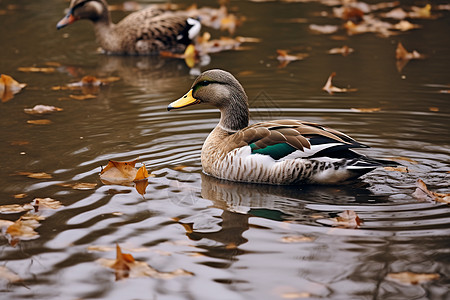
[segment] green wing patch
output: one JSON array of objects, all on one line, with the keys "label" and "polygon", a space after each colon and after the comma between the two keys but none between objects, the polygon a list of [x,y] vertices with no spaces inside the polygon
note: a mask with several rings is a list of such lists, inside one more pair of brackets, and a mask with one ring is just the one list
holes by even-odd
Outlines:
[{"label": "green wing patch", "polygon": [[270,145],[264,148],[258,148],[254,143],[250,144],[250,145],[252,152],[252,154],[256,154],[256,153],[265,155],[269,155],[271,157],[275,160],[278,160],[288,155],[297,150],[297,149],[290,145],[286,143],[279,143],[274,145]]}]

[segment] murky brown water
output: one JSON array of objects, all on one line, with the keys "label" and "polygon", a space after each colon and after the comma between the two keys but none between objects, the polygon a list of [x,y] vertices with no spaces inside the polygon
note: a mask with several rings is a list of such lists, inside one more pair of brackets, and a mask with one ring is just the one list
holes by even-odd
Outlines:
[{"label": "murky brown water", "polygon": [[[371,147],[363,153],[376,157],[404,157],[410,173],[376,170],[354,184],[334,187],[278,187],[222,182],[201,174],[200,153],[202,142],[218,121],[218,111],[201,106],[181,111],[166,112],[167,105],[188,90],[194,78],[182,60],[141,57],[109,57],[97,54],[90,23],[79,22],[58,32],[55,27],[68,3],[64,1],[41,1],[1,0],[0,5],[0,71],[28,84],[27,88],[9,101],[0,105],[0,143],[1,147],[0,204],[28,203],[37,197],[60,200],[64,206],[58,210],[41,212],[47,217],[36,230],[40,237],[21,241],[13,248],[6,237],[0,237],[0,264],[23,279],[14,284],[0,276],[1,299],[292,299],[303,298],[344,299],[448,299],[449,276],[450,210],[449,205],[419,201],[412,196],[417,178],[424,180],[433,191],[449,193],[450,109],[448,90],[450,62],[449,11],[435,12],[440,18],[411,20],[422,28],[385,38],[372,34],[348,36],[341,29],[335,36],[346,38],[341,40],[308,31],[309,24],[341,24],[342,20],[318,16],[321,11],[331,12],[331,8],[316,2],[302,3],[231,1],[236,13],[247,18],[235,35],[262,38],[259,44],[245,44],[250,49],[212,54],[210,64],[200,69],[222,68],[236,74],[248,93],[252,109],[252,121],[280,118],[295,118],[322,123],[347,133]],[[115,281],[114,272],[95,262],[100,258],[115,258],[115,251],[92,251],[93,246],[114,247],[118,242],[126,252],[160,271],[168,272],[181,268],[195,274],[166,280],[143,277]],[[97,175],[109,159],[130,160],[138,157],[153,174],[144,198],[131,187],[103,185]],[[96,98],[81,101],[68,98],[74,91],[53,91],[52,87],[79,80],[84,74],[100,77],[119,76],[121,80],[101,88]],[[323,221],[347,209],[354,210],[364,222],[359,229],[336,228]],[[407,272],[439,274],[439,279],[415,285],[406,285],[387,280],[387,273]],[[38,104],[55,105],[65,110],[43,117],[53,121],[50,125],[29,125],[26,120],[41,118],[25,114],[22,110]],[[425,60],[410,61],[399,73],[396,68],[395,47],[400,40],[409,51],[416,50],[428,56]],[[276,59],[276,49],[308,53],[309,57],[280,68]],[[338,87],[356,87],[358,92],[330,95],[321,90],[330,72],[337,72],[334,82]],[[53,74],[18,72],[17,67],[45,66],[49,61],[62,64]],[[326,54],[327,50],[347,44],[356,51],[347,56]],[[97,183],[96,189],[78,191],[58,184]],[[52,179],[36,179],[20,176],[16,172],[45,172],[52,175]],[[380,112],[368,113],[354,112],[351,108],[381,108]],[[1,219],[16,221],[22,214],[0,214]],[[301,23],[286,22],[293,18],[305,18]],[[15,199],[14,195],[26,193],[23,199]],[[200,5],[216,5],[205,0]],[[117,20],[124,14],[115,12]]]}]

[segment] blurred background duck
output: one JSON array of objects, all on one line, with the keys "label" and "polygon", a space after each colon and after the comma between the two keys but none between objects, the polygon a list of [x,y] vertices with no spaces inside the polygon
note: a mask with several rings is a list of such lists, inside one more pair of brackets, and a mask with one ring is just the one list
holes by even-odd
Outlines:
[{"label": "blurred background duck", "polygon": [[196,19],[188,17],[184,12],[168,11],[152,6],[133,13],[126,17],[117,24],[112,23],[106,0],[72,0],[67,15],[57,23],[57,29],[60,29],[78,20],[85,19],[93,21],[97,41],[107,54],[130,55],[144,55],[157,54],[161,51],[183,52],[188,44],[189,45],[199,32],[201,28],[200,22]]},{"label": "blurred background duck", "polygon": [[205,173],[218,178],[241,182],[249,182],[273,184],[336,184],[354,179],[381,166],[399,165],[395,162],[375,159],[354,152],[351,148],[367,148],[368,146],[360,143],[343,133],[318,124],[296,120],[279,120],[258,123],[248,126],[249,120],[249,113],[247,96],[243,88],[233,75],[225,71],[217,69],[204,72],[196,79],[188,93],[168,106],[168,110],[181,108],[200,103],[210,104],[218,108],[221,113],[220,122],[209,135],[202,148],[201,159],[203,169]]}]

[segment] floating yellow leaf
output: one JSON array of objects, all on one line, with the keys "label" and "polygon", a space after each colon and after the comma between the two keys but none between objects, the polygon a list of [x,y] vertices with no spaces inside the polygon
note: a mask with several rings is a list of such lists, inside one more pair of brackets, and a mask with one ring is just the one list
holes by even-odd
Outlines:
[{"label": "floating yellow leaf", "polygon": [[41,105],[36,105],[32,108],[25,108],[24,111],[25,113],[32,114],[43,114],[61,111],[64,109],[53,106]]},{"label": "floating yellow leaf", "polygon": [[0,213],[14,213],[23,212],[28,210],[32,210],[33,208],[30,204],[24,205],[15,204],[12,204],[8,205],[4,205],[0,206]]},{"label": "floating yellow leaf", "polygon": [[424,283],[432,280],[436,280],[440,278],[440,275],[436,273],[422,273],[404,272],[401,272],[397,273],[391,273],[387,274],[386,279],[397,282],[403,284],[410,285],[414,285]]},{"label": "floating yellow leaf", "polygon": [[401,160],[409,162],[413,164],[417,164],[419,163],[415,160],[407,157],[403,157],[399,156],[397,157],[393,157],[390,159],[395,160]]},{"label": "floating yellow leaf", "polygon": [[302,60],[308,56],[308,54],[301,54],[303,53],[293,55],[288,53],[286,50],[278,49],[277,51],[276,49],[277,55],[277,60],[281,62],[282,66],[281,64],[280,67],[285,67],[288,63],[293,61]]},{"label": "floating yellow leaf", "polygon": [[28,120],[27,122],[28,124],[39,125],[47,125],[52,123],[52,121],[48,119],[38,119],[36,120]]},{"label": "floating yellow leaf", "polygon": [[22,83],[20,83],[15,80],[10,76],[2,74],[0,76],[0,97],[2,102],[6,102],[13,98],[14,95],[18,93],[25,87],[26,87],[26,84]]}]

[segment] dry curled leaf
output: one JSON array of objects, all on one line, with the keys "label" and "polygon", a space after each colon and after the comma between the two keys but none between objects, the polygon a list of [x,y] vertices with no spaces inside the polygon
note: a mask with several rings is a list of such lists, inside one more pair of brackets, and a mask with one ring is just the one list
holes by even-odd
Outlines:
[{"label": "dry curled leaf", "polygon": [[400,42],[399,42],[396,49],[396,59],[399,60],[405,60],[418,59],[422,59],[426,56],[421,54],[415,50],[412,52],[408,52]]},{"label": "dry curled leaf", "polygon": [[436,273],[422,273],[404,272],[401,272],[397,273],[391,273],[387,274],[386,279],[397,282],[398,283],[409,285],[414,285],[424,283],[432,280],[436,280],[440,278],[440,275]]},{"label": "dry curled leaf", "polygon": [[100,180],[105,184],[113,184],[126,185],[130,186],[134,184],[138,184],[139,188],[138,192],[142,194],[142,187],[145,192],[145,187],[148,185],[144,181],[148,178],[149,174],[144,164],[139,170],[134,167],[137,162],[137,158],[136,160],[122,162],[110,160],[105,168],[103,168],[100,174]]},{"label": "dry curled leaf", "polygon": [[340,88],[333,86],[332,81],[332,80],[336,75],[336,73],[334,71],[328,78],[326,83],[322,89],[330,94],[338,93],[353,92],[358,90],[355,88]]},{"label": "dry curled leaf", "polygon": [[277,60],[281,63],[280,67],[285,67],[288,63],[293,61],[302,60],[308,56],[308,54],[306,54],[302,53],[293,55],[294,54],[287,54],[289,53],[285,50],[278,49],[277,51],[276,49],[277,55]]},{"label": "dry curled leaf", "polygon": [[354,52],[354,49],[349,47],[346,45],[345,45],[339,48],[333,48],[328,51],[329,54],[340,54],[344,56],[350,55],[349,54]]},{"label": "dry curled leaf", "polygon": [[43,209],[57,209],[61,207],[62,207],[62,205],[60,201],[48,197],[46,198],[35,198],[30,204],[34,207],[35,211],[37,211]]},{"label": "dry curled leaf", "polygon": [[22,212],[30,210],[34,209],[33,208],[30,204],[23,205],[15,204],[11,204],[9,205],[4,205],[0,206],[0,213],[4,213],[5,214]]},{"label": "dry curled leaf", "polygon": [[121,248],[116,244],[116,259],[108,259],[102,258],[97,260],[97,262],[106,267],[111,268],[115,270],[116,280],[121,280],[126,278],[143,277],[150,277],[160,279],[169,279],[180,276],[189,276],[193,275],[193,273],[180,269],[170,272],[160,272],[150,266],[144,262],[136,261],[132,255],[126,253],[122,253]]},{"label": "dry curled leaf", "polygon": [[0,97],[2,102],[6,102],[13,98],[14,95],[18,93],[25,87],[26,87],[26,84],[18,82],[8,75],[1,74],[0,77]]},{"label": "dry curled leaf", "polygon": [[416,198],[423,201],[434,201],[443,203],[450,204],[450,193],[438,193],[430,191],[424,181],[420,179],[418,179],[416,183],[416,189],[414,193],[412,195]]},{"label": "dry curled leaf", "polygon": [[334,227],[349,228],[359,228],[360,226],[363,222],[356,213],[355,211],[351,210],[345,210],[345,211],[338,214],[337,217],[333,218],[326,219],[320,220],[322,224],[323,223]]},{"label": "dry curled leaf", "polygon": [[45,114],[55,112],[64,111],[62,110],[64,109],[53,106],[41,105],[36,105],[32,108],[25,108],[24,111],[25,113],[30,114]]}]

